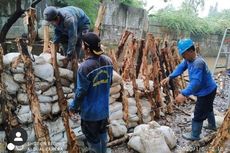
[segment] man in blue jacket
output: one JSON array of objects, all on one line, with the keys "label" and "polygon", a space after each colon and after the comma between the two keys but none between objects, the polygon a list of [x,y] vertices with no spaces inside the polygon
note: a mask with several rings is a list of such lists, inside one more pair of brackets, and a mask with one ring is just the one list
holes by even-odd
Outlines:
[{"label": "man in blue jacket", "polygon": [[53,6],[50,6],[46,7],[43,13],[44,19],[46,21],[54,26],[54,35],[53,44],[57,44],[61,43],[64,49],[64,54],[67,58],[67,61],[71,61],[72,59],[79,58],[81,46],[81,38],[83,34],[87,33],[89,29],[90,23],[89,17],[86,15],[82,9],[76,7],[70,6],[65,7],[61,8],[57,8]]},{"label": "man in blue jacket", "polygon": [[69,105],[69,110],[71,115],[75,112],[80,112],[81,120],[81,127],[83,132],[86,137],[90,149],[96,153],[106,153],[107,133],[107,128],[109,112],[109,99],[110,87],[112,80],[113,70],[113,66],[111,60],[108,56],[104,55],[102,50],[100,46],[100,39],[95,33],[89,32],[82,37],[82,43],[83,41],[82,49],[84,50],[86,57],[85,61],[80,65],[77,75],[77,87],[75,90],[75,97],[73,101]]},{"label": "man in blue jacket", "polygon": [[189,83],[187,87],[181,91],[181,92],[176,98],[176,102],[180,103],[184,102],[189,95],[193,95],[197,96],[197,100],[194,113],[194,116],[192,120],[192,132],[183,134],[183,138],[190,140],[199,140],[202,128],[203,122],[206,119],[208,119],[208,126],[205,128],[216,130],[216,126],[214,114],[213,109],[213,102],[216,94],[216,90],[217,86],[215,82],[212,77],[207,65],[202,57],[197,56],[193,42],[191,39],[181,39],[178,44],[179,53],[184,59],[170,75],[161,82],[163,85],[169,82],[169,80],[181,75],[184,71],[188,69],[189,79]]}]

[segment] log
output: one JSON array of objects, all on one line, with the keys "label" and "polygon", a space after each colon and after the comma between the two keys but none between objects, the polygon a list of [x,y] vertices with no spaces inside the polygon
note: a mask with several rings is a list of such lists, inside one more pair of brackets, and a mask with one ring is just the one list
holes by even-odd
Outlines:
[{"label": "log", "polygon": [[[142,77],[144,81],[145,93],[147,95],[148,101],[150,104],[152,110],[154,110],[156,109],[156,105],[154,101],[153,100],[153,94],[150,90],[149,83],[150,75],[151,75],[148,69],[147,59],[149,52],[149,48],[152,46],[150,45],[151,43],[152,36],[149,32],[146,39],[145,49],[144,47],[143,52],[142,62],[141,66],[140,77]],[[155,116],[155,112],[153,111],[151,113],[151,117],[153,120]]]},{"label": "log", "polygon": [[24,22],[27,26],[28,30],[28,46],[31,46],[32,48],[32,44],[35,42],[36,34],[37,34],[35,29],[36,19],[37,19],[36,14],[36,9],[31,7],[25,11],[26,16],[24,18]]},{"label": "log", "polygon": [[138,51],[137,63],[136,70],[136,77],[138,78],[141,66],[143,53],[143,50],[145,46],[145,40],[142,39],[140,43],[140,45]]},{"label": "log", "polygon": [[136,90],[134,91],[136,103],[137,109],[137,114],[139,119],[138,124],[142,124],[143,123],[142,114],[143,114],[142,111],[142,106],[140,100],[140,93],[141,95],[140,91]]},{"label": "log", "polygon": [[183,113],[188,116],[191,116],[191,114],[181,109],[174,104],[173,103],[174,108],[179,111]]},{"label": "log", "polygon": [[[165,66],[163,57],[164,57],[162,53],[161,54],[159,47],[160,49],[160,40],[158,39],[155,40],[156,46],[156,51],[157,55],[159,58],[160,71],[160,75],[159,76],[160,80],[167,77],[166,71],[165,70]],[[167,113],[172,114],[173,112],[173,102],[171,98],[170,87],[169,89],[168,83],[164,88],[163,86],[163,91],[166,95],[165,98],[167,106],[166,105],[167,109]]]},{"label": "log", "polygon": [[94,31],[98,36],[100,32],[100,25],[102,24],[104,17],[106,9],[106,8],[102,3],[99,8],[99,9],[96,21],[95,22]]},{"label": "log", "polygon": [[24,68],[26,73],[25,72],[26,86],[27,90],[26,90],[28,97],[29,101],[29,105],[32,113],[34,126],[34,129],[37,140],[39,142],[40,146],[39,146],[41,150],[39,151],[42,153],[49,153],[51,148],[51,143],[49,135],[49,131],[47,127],[43,122],[42,117],[40,111],[40,104],[34,87],[35,81],[35,77],[33,73],[33,69],[31,60],[30,57],[24,52],[28,52],[26,42],[26,40],[21,39],[17,39],[17,46],[20,53],[25,66]]},{"label": "log", "polygon": [[119,72],[119,68],[118,63],[116,57],[115,52],[112,48],[109,52],[109,56],[111,59],[113,64],[113,68],[118,74]]},{"label": "log", "polygon": [[3,54],[4,56],[3,49],[0,43],[0,100],[1,104],[2,120],[2,125],[5,132],[6,138],[6,142],[8,143],[10,142],[9,137],[10,139],[10,132],[14,126],[15,127],[18,126],[19,123],[18,123],[16,115],[14,115],[12,114],[13,110],[10,106],[9,104],[11,103],[7,98],[7,91],[5,90],[6,88],[4,82],[2,82],[2,74],[4,70],[3,59]]},{"label": "log", "polygon": [[126,142],[129,138],[129,136],[128,135],[124,135],[124,136],[120,138],[108,143],[107,146],[108,147],[112,147],[119,144]]},{"label": "log", "polygon": [[122,97],[123,111],[124,115],[123,113],[123,118],[127,126],[129,122],[129,121],[128,117],[129,119],[128,110],[128,100],[127,95],[124,94],[124,89],[122,89]]},{"label": "log", "polygon": [[124,49],[124,46],[128,38],[131,33],[131,32],[126,30],[122,35],[120,41],[118,45],[118,49],[116,53],[117,61],[120,57],[120,56]]},{"label": "log", "polygon": [[224,152],[223,151],[225,146],[224,145],[226,141],[230,140],[230,107],[226,113],[224,120],[221,126],[217,132],[217,134],[214,140],[212,141],[211,146],[209,149],[208,153]]},{"label": "log", "polygon": [[190,144],[183,149],[183,152],[186,153],[191,153],[196,152],[198,151],[199,153],[200,148],[205,146],[211,142],[215,137],[216,136],[216,132],[212,133],[198,141],[195,141]]},{"label": "log", "polygon": [[49,52],[50,48],[49,50],[49,38],[50,40],[49,31],[49,27],[50,26],[46,25],[44,27],[44,41],[43,52]]},{"label": "log", "polygon": [[70,127],[69,122],[69,116],[67,110],[67,102],[64,96],[64,95],[61,83],[59,71],[57,61],[56,53],[58,46],[57,46],[53,44],[51,46],[51,56],[54,69],[54,73],[56,80],[56,85],[58,98],[58,102],[59,106],[61,109],[62,118],[64,125],[64,126],[66,130],[67,140],[67,144],[68,152],[71,153],[79,153],[80,151],[77,141],[77,138],[73,131]]},{"label": "log", "polygon": [[150,52],[152,55],[152,62],[151,66],[152,66],[150,73],[151,79],[153,80],[154,84],[154,94],[153,98],[155,99],[155,103],[156,107],[155,116],[156,118],[160,118],[160,111],[161,113],[160,107],[163,105],[161,97],[161,92],[160,79],[159,81],[160,75],[159,77],[160,71],[160,66],[159,59],[157,55],[157,51],[156,47],[157,48],[154,37],[153,36],[152,34],[151,36],[151,41],[150,45],[149,49],[150,47]]}]

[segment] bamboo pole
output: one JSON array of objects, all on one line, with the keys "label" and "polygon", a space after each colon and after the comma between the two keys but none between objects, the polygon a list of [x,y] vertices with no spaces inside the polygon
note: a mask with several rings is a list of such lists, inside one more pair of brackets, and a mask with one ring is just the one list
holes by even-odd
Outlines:
[{"label": "bamboo pole", "polygon": [[57,63],[57,59],[56,54],[57,46],[53,44],[51,46],[51,53],[52,61],[54,69],[54,73],[56,80],[56,85],[58,97],[59,100],[58,101],[59,106],[61,109],[62,118],[66,131],[68,147],[68,152],[71,153],[78,153],[80,152],[79,147],[77,143],[77,138],[70,126],[69,123],[69,118],[67,110],[67,102],[64,96],[64,95],[60,79],[59,71]]},{"label": "bamboo pole", "polygon": [[34,87],[35,81],[35,77],[33,73],[33,69],[32,64],[30,57],[29,58],[27,54],[24,54],[28,52],[28,51],[26,43],[26,40],[21,39],[17,39],[17,46],[20,53],[23,61],[25,65],[24,69],[25,69],[26,86],[27,90],[26,90],[29,100],[29,105],[32,113],[34,124],[34,129],[37,140],[39,143],[41,149],[40,150],[41,153],[49,153],[51,148],[51,143],[47,126],[43,123],[42,117],[40,111],[40,106],[38,98]]}]

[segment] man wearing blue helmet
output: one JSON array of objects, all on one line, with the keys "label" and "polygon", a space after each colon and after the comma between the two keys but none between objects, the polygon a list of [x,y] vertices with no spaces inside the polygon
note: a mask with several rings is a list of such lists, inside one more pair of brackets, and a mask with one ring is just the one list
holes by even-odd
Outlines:
[{"label": "man wearing blue helmet", "polygon": [[217,86],[211,75],[210,71],[208,67],[203,58],[197,55],[192,39],[183,39],[179,41],[178,46],[179,53],[184,59],[168,77],[161,81],[163,85],[169,82],[169,80],[173,79],[182,74],[186,70],[188,69],[189,79],[189,83],[187,87],[181,91],[181,92],[176,98],[176,103],[180,103],[184,102],[189,95],[193,95],[197,96],[197,100],[194,112],[194,116],[192,120],[192,131],[188,133],[182,135],[185,139],[194,141],[195,140],[199,140],[204,120],[208,118],[208,126],[204,127],[212,130],[216,130],[216,126],[214,114],[213,109],[213,102],[216,94],[216,90]]}]

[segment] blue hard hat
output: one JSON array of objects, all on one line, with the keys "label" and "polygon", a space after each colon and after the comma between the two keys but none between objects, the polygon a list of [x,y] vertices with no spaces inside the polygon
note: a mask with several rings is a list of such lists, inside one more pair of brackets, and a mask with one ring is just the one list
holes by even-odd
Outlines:
[{"label": "blue hard hat", "polygon": [[47,21],[51,21],[55,20],[58,15],[58,11],[56,7],[52,6],[49,6],[45,8],[43,14],[44,19]]},{"label": "blue hard hat", "polygon": [[181,39],[178,43],[177,48],[178,46],[179,54],[181,55],[188,49],[194,45],[192,40],[188,38],[186,39]]}]

